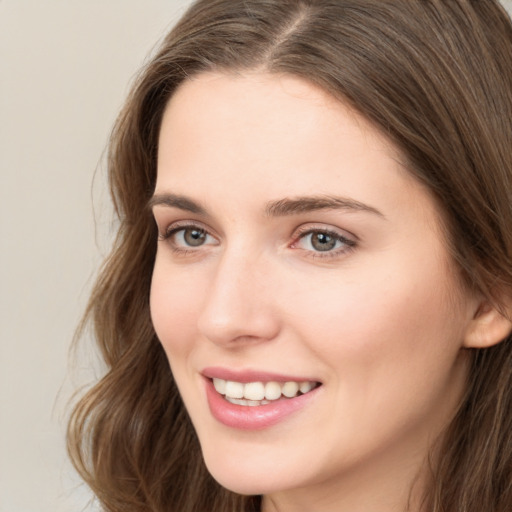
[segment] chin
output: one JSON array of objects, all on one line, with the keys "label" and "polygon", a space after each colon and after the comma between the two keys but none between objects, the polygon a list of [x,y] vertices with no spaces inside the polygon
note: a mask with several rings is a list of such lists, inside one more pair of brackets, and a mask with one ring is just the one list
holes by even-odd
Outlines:
[{"label": "chin", "polygon": [[266,457],[263,461],[257,457],[243,457],[243,462],[238,454],[234,456],[230,455],[210,454],[206,453],[204,457],[207,469],[215,480],[225,488],[235,493],[243,495],[257,495],[268,494],[292,488],[301,484],[305,475],[297,475],[292,468],[286,467],[286,465],[280,466],[284,461],[278,461],[271,457]]},{"label": "chin", "polygon": [[234,473],[227,475],[223,474],[219,475],[212,473],[213,478],[223,487],[228,490],[237,494],[250,496],[253,495],[268,495],[276,492],[285,490],[287,487],[280,485],[275,482],[266,486],[267,482],[258,481],[258,477],[243,477]]},{"label": "chin", "polygon": [[232,474],[227,476],[226,478],[218,478],[215,474],[211,474],[214,478],[221,486],[230,491],[240,495],[263,495],[273,491],[263,486],[262,487],[261,483],[257,483],[251,479],[238,478],[237,476]]},{"label": "chin", "polygon": [[238,494],[247,495],[258,495],[268,492],[267,482],[262,478],[261,471],[251,471],[243,466],[237,465],[235,462],[227,460],[227,457],[216,457],[215,460],[209,460],[209,457],[205,457],[206,466],[209,472],[216,481],[225,488]]}]

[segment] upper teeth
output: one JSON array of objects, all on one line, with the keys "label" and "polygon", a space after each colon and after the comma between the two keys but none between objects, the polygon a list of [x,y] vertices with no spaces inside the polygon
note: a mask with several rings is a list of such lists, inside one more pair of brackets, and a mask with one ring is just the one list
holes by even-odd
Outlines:
[{"label": "upper teeth", "polygon": [[214,386],[218,393],[224,395],[228,398],[239,399],[244,399],[256,401],[267,400],[277,400],[283,395],[289,398],[295,397],[299,391],[304,394],[310,391],[316,386],[316,382],[308,381],[297,382],[292,381],[281,383],[272,381],[270,382],[255,382],[243,383],[215,378],[213,380]]}]

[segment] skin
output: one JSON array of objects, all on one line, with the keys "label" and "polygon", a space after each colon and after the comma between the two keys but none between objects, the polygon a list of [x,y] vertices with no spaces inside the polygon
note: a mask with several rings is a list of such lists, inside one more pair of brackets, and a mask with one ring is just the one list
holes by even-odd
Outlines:
[{"label": "skin", "polygon": [[[452,417],[463,394],[468,363],[465,351],[481,302],[462,288],[442,236],[440,208],[425,189],[408,174],[395,147],[360,115],[314,86],[298,78],[255,73],[242,75],[204,74],[187,81],[174,95],[165,110],[160,135],[154,213],[160,234],[151,290],[152,320],[197,433],[209,471],[222,485],[238,493],[264,494],[264,511],[396,512],[404,509],[419,510],[418,497],[424,484],[425,456]],[[208,366],[258,370],[302,376],[323,383],[313,401],[278,424],[259,431],[243,431],[224,426],[211,416],[200,371]],[[267,211],[269,202],[311,196],[337,195],[369,208],[332,208],[273,215]],[[331,251],[318,251],[310,231],[344,236]],[[204,211],[190,211],[189,205],[156,204],[168,193],[184,196],[200,205]],[[190,247],[190,225],[205,231],[204,244]]]}]

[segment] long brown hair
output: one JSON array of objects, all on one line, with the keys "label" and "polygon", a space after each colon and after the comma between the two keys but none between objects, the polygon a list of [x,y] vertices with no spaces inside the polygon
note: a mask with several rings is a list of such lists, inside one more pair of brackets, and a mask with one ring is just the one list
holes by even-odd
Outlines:
[{"label": "long brown hair", "polygon": [[[116,243],[98,278],[84,320],[93,324],[97,342],[109,371],[75,406],[69,423],[68,448],[74,464],[108,512],[258,511],[261,498],[238,496],[220,487],[208,474],[201,457],[199,445],[150,320],[149,295],[157,235],[147,204],[155,186],[157,143],[162,113],[173,91],[190,77],[204,71],[239,72],[255,69],[298,76],[317,85],[354,108],[388,136],[403,153],[409,172],[426,185],[439,203],[447,229],[449,248],[467,284],[495,302],[512,294],[512,24],[496,0],[198,0],[189,9],[141,73],[113,130],[107,158],[111,191],[120,224]],[[435,512],[509,512],[512,506],[512,339],[507,339],[494,347],[473,351],[467,395],[443,440],[440,460],[432,469],[432,480],[425,497],[426,508]]]}]

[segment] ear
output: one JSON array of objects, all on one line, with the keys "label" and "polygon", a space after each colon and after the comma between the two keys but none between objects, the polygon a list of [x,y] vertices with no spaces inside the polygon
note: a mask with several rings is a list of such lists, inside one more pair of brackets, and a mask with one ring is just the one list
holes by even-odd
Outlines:
[{"label": "ear", "polygon": [[464,340],[464,346],[467,348],[486,348],[497,344],[504,340],[512,331],[512,323],[510,315],[508,313],[512,308],[507,308],[507,313],[500,312],[490,301],[484,299],[478,306],[474,315],[468,326]]}]

